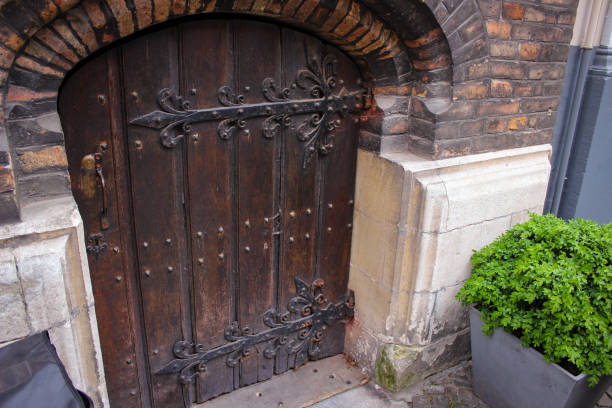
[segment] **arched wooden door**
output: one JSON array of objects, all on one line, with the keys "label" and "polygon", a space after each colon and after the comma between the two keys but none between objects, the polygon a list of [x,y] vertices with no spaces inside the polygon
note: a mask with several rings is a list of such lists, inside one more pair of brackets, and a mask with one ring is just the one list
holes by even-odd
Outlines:
[{"label": "arched wooden door", "polygon": [[67,79],[58,98],[73,191],[83,217],[108,389],[112,407],[176,407],[206,400],[239,387],[270,378],[311,358],[319,358],[343,352],[344,320],[352,315],[352,303],[347,292],[357,138],[357,112],[364,103],[357,68],[340,51],[302,33],[260,21],[236,20],[193,20],[136,37],[88,61]]}]

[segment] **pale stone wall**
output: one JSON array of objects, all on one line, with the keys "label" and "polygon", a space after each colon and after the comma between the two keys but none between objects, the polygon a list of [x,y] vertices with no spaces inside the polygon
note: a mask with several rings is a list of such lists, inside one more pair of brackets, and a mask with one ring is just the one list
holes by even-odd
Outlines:
[{"label": "pale stone wall", "polygon": [[0,347],[32,334],[48,330],[51,339],[74,385],[94,399],[97,407],[108,406],[95,312],[80,215],[72,197],[40,202],[23,208],[22,222],[0,226]]},{"label": "pale stone wall", "polygon": [[379,382],[393,390],[469,357],[469,336],[466,310],[455,299],[455,295],[469,275],[472,250],[482,248],[511,226],[528,218],[528,211],[540,213],[544,202],[550,167],[549,163],[550,145],[543,145],[442,160],[429,160],[406,153],[386,154],[379,156],[359,150],[357,172],[354,226],[349,287],[356,292],[356,317],[347,337],[347,350],[367,369],[376,374]]}]

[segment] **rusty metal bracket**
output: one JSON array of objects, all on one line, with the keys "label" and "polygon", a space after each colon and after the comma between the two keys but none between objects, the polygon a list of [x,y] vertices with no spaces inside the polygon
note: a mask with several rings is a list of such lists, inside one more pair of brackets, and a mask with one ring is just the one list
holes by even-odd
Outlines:
[{"label": "rusty metal bracket", "polygon": [[[291,87],[279,90],[273,78],[265,78],[262,83],[263,96],[270,102],[264,103],[246,104],[246,96],[238,94],[229,86],[220,87],[217,94],[219,101],[223,106],[205,109],[191,109],[190,103],[172,89],[164,88],[159,93],[157,102],[162,111],[157,110],[131,120],[130,124],[156,129],[160,129],[160,143],[167,148],[172,148],[191,132],[191,124],[206,121],[219,120],[217,131],[219,137],[225,140],[230,139],[239,129],[248,135],[247,119],[257,117],[265,117],[262,128],[264,138],[271,138],[280,134],[281,128],[292,127],[292,116],[299,114],[312,114],[295,127],[298,139],[304,143],[303,168],[307,167],[316,151],[326,155],[333,147],[333,130],[342,124],[338,117],[344,117],[349,111],[361,111],[367,98],[366,90],[347,91],[343,86],[339,93],[333,93],[336,88],[344,83],[336,77],[337,58],[329,53],[321,59],[306,46],[307,68],[299,71]],[[311,97],[307,99],[290,99],[292,90],[298,87],[307,90]]]},{"label": "rusty metal bracket", "polygon": [[[347,318],[352,318],[354,313],[354,293],[350,291],[345,301],[338,303],[330,303],[323,293],[324,283],[322,279],[316,279],[310,287],[301,279],[295,277],[296,295],[288,303],[286,312],[278,313],[273,310],[266,311],[263,317],[263,322],[269,329],[255,334],[248,327],[240,328],[236,321],[223,332],[228,343],[205,351],[203,344],[195,344],[182,340],[176,342],[172,350],[176,358],[160,369],[156,374],[164,374],[179,373],[179,382],[185,385],[191,383],[198,373],[206,371],[206,362],[221,357],[226,357],[226,364],[230,367],[236,366],[242,358],[250,355],[254,346],[263,343],[267,343],[263,352],[264,358],[273,359],[280,347],[286,344],[288,352],[301,354],[301,361],[316,357],[320,351],[319,344],[327,327]],[[289,341],[289,335],[296,333],[297,337]]]},{"label": "rusty metal bracket", "polygon": [[95,255],[96,259],[99,259],[100,254],[108,250],[108,245],[105,240],[104,234],[100,232],[94,233],[89,235],[87,239],[87,244],[86,248],[87,252]]}]

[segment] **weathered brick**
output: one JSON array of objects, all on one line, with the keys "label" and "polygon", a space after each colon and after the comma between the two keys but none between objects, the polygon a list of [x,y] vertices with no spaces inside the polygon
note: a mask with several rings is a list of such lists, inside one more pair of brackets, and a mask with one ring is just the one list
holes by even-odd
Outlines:
[{"label": "weathered brick", "polygon": [[31,8],[41,20],[42,22],[46,23],[50,21],[58,15],[59,9],[53,0],[29,0],[28,2]]},{"label": "weathered brick", "polygon": [[496,118],[492,119],[485,120],[485,131],[487,134],[502,133],[507,131],[508,127],[508,120],[504,118]]},{"label": "weathered brick", "polygon": [[525,8],[524,19],[524,21],[531,22],[544,22],[546,21],[547,13],[544,12],[541,8],[537,8],[534,6],[529,6]]},{"label": "weathered brick", "polygon": [[557,22],[558,24],[569,25],[573,25],[575,21],[575,14],[573,13],[560,13],[557,18]]},{"label": "weathered brick", "polygon": [[542,45],[538,43],[529,42],[524,43],[520,44],[520,56],[522,60],[536,61],[540,58],[540,54],[542,50]]},{"label": "weathered brick", "polygon": [[557,96],[561,95],[563,84],[561,81],[554,81],[556,82],[541,84],[543,88],[543,92],[542,93],[547,96]]},{"label": "weathered brick", "polygon": [[560,64],[554,64],[536,63],[534,64],[529,64],[527,68],[527,75],[528,79],[562,79],[565,73],[565,69],[564,65]]},{"label": "weathered brick", "polygon": [[50,30],[46,28],[43,28],[37,33],[36,38],[43,43],[55,51],[60,54],[69,61],[75,63],[79,61],[79,57],[68,47],[66,43]]},{"label": "weathered brick", "polygon": [[478,0],[479,5],[483,16],[490,17],[499,17],[501,10],[501,0]]},{"label": "weathered brick", "polygon": [[509,39],[511,34],[512,26],[510,23],[502,21],[492,20],[486,20],[486,27],[489,38]]},{"label": "weathered brick", "polygon": [[489,64],[488,60],[483,60],[483,61],[471,63],[468,68],[468,77],[470,80],[475,79],[486,78],[489,74]]},{"label": "weathered brick", "polygon": [[107,3],[115,18],[119,32],[120,36],[123,37],[130,34],[134,31],[133,17],[132,13],[128,8],[124,0],[106,0],[106,4]]},{"label": "weathered brick", "polygon": [[459,132],[460,129],[457,123],[451,122],[444,122],[436,125],[435,132],[435,140],[450,139],[455,139],[460,137]]},{"label": "weathered brick", "polygon": [[461,48],[453,52],[453,59],[455,64],[460,64],[465,62],[487,56],[487,41],[483,38],[479,38],[465,45]]},{"label": "weathered brick", "polygon": [[450,108],[446,111],[438,115],[438,120],[454,120],[469,119],[473,119],[476,111],[477,101],[457,101],[452,103]]},{"label": "weathered brick", "polygon": [[524,15],[524,7],[520,4],[516,3],[504,2],[503,5],[502,15],[504,19],[517,20],[522,20]]},{"label": "weathered brick", "polygon": [[515,100],[490,100],[486,101],[483,101],[478,112],[479,116],[504,115],[508,115],[518,113],[520,105],[519,101]]},{"label": "weathered brick", "polygon": [[40,117],[10,121],[9,121],[7,125],[10,132],[12,145],[17,148],[29,147],[35,145],[44,145],[61,144],[63,141],[63,135],[55,129],[53,130],[48,129],[49,123],[53,124],[51,116],[49,115],[39,123]]},{"label": "weathered brick", "polygon": [[483,125],[484,121],[480,120],[475,121],[467,121],[462,123],[460,129],[460,137],[469,137],[481,135],[483,134]]},{"label": "weathered brick", "polygon": [[153,0],[154,20],[156,22],[161,22],[166,20],[170,14],[171,0]]},{"label": "weathered brick", "polygon": [[567,43],[571,40],[572,34],[571,28],[567,27],[552,27],[549,25],[545,26],[537,24],[524,23],[520,24],[516,24],[512,27],[512,31],[511,35],[514,40],[523,40],[547,42],[554,42]]},{"label": "weathered brick", "polygon": [[528,98],[521,100],[520,107],[522,112],[526,113],[535,112],[540,112],[556,110],[559,104],[559,97],[546,97],[544,98]]},{"label": "weathered brick", "polygon": [[25,54],[63,69],[64,71],[68,71],[72,66],[71,64],[67,62],[58,54],[41,45],[35,41],[30,41],[27,46],[25,50]]},{"label": "weathered brick", "polygon": [[53,27],[71,47],[75,49],[79,56],[84,57],[88,55],[88,53],[83,44],[75,36],[72,31],[69,27],[67,22],[63,19],[56,19],[53,24]]},{"label": "weathered brick", "polygon": [[507,98],[513,96],[513,87],[511,82],[503,80],[491,79],[491,97],[498,97]]},{"label": "weathered brick", "polygon": [[550,143],[552,136],[552,130],[539,130],[535,131],[514,132],[511,134],[513,139],[513,147],[519,147],[535,145],[540,144]]},{"label": "weathered brick", "polygon": [[80,0],[55,0],[56,4],[60,7],[60,9],[64,12],[70,9],[79,3]]},{"label": "weathered brick", "polygon": [[[135,9],[138,28],[141,29],[148,27],[152,22],[152,5],[151,0],[133,0],[134,2]],[[190,1],[190,13],[196,13],[201,6],[200,1]]]},{"label": "weathered brick", "polygon": [[7,25],[0,22],[0,43],[4,45],[8,48],[14,51],[18,51],[25,42],[25,40],[20,35]]},{"label": "weathered brick", "polygon": [[471,18],[471,21],[469,21],[458,29],[458,32],[465,43],[472,40],[483,33],[483,29],[482,22],[480,16],[476,15]]},{"label": "weathered brick", "polygon": [[50,147],[46,147],[39,150],[25,151],[18,153],[18,159],[22,170],[27,173],[54,168],[60,168],[67,167],[67,161],[64,146],[52,146]]},{"label": "weathered brick", "polygon": [[94,28],[99,29],[103,28],[107,24],[106,18],[101,8],[99,2],[92,0],[84,0],[81,4],[86,12]]},{"label": "weathered brick", "polygon": [[448,19],[441,22],[442,29],[447,33],[451,33],[456,30],[471,17],[475,15],[478,11],[474,2],[472,1],[465,1],[463,2],[456,2],[457,6],[452,12]]},{"label": "weathered brick", "polygon": [[55,76],[53,77],[63,78],[64,73],[45,65],[43,65],[32,59],[22,54],[15,62],[18,66],[40,73],[44,75]]},{"label": "weathered brick", "polygon": [[461,139],[447,140],[435,141],[433,148],[434,149],[433,158],[443,158],[459,156],[470,154],[472,145],[471,138],[465,138]]},{"label": "weathered brick", "polygon": [[69,180],[65,171],[57,171],[55,172],[30,175],[26,177],[21,177],[19,193],[21,199],[26,201],[34,199],[53,197],[69,194],[71,193]]},{"label": "weathered brick", "polygon": [[15,53],[12,51],[6,48],[0,46],[0,67],[7,68],[11,66],[13,62],[15,57]]},{"label": "weathered brick", "polygon": [[446,7],[443,3],[440,2],[435,8],[434,10],[434,14],[436,18],[437,21],[445,21],[448,17],[449,13]]},{"label": "weathered brick", "polygon": [[475,82],[455,85],[453,89],[453,100],[464,99],[481,99],[489,97],[489,92],[488,83],[482,81]]},{"label": "weathered brick", "polygon": [[500,134],[487,135],[480,137],[476,137],[471,139],[471,149],[472,153],[487,152],[493,150],[501,150],[499,149],[514,147],[514,137],[507,133],[498,133]]},{"label": "weathered brick", "polygon": [[514,85],[514,96],[532,96],[534,92],[534,87],[533,85],[529,83],[522,82]]},{"label": "weathered brick", "polygon": [[434,124],[429,121],[417,118],[412,118],[409,124],[409,133],[425,137],[429,136],[429,138],[433,139],[434,131]]},{"label": "weathered brick", "polygon": [[414,60],[413,63],[414,68],[418,70],[431,70],[436,69],[450,65],[450,55],[440,55],[436,57],[428,60],[421,61],[419,60]]},{"label": "weathered brick", "polygon": [[491,78],[513,79],[522,79],[525,74],[525,70],[522,64],[515,62],[491,61],[490,66]]},{"label": "weathered brick", "polygon": [[76,32],[83,44],[87,47],[91,53],[99,48],[95,34],[93,31],[85,12],[81,7],[75,7],[66,14],[66,18],[72,29]]},{"label": "weathered brick", "polygon": [[54,99],[57,95],[57,91],[38,92],[34,90],[29,89],[11,85],[8,89],[7,98],[8,101],[30,101],[46,99]]},{"label": "weathered brick", "polygon": [[413,87],[410,84],[405,86],[396,86],[380,87],[376,87],[372,90],[375,95],[411,95]]},{"label": "weathered brick", "polygon": [[15,184],[14,172],[12,168],[3,166],[0,166],[0,193],[2,193],[15,190],[16,185]]},{"label": "weathered brick", "polygon": [[516,42],[512,41],[508,41],[490,40],[490,54],[492,57],[510,59],[516,59],[518,56],[518,46]]},{"label": "weathered brick", "polygon": [[517,116],[519,117],[514,117],[509,119],[508,124],[508,130],[512,131],[519,130],[523,130],[526,128],[527,124],[527,117],[525,116]]},{"label": "weathered brick", "polygon": [[29,8],[24,5],[21,1],[3,1],[0,10],[0,14],[3,18],[3,21],[8,21],[14,30],[25,38],[29,38],[30,37],[43,26],[44,22]]},{"label": "weathered brick", "polygon": [[185,13],[186,7],[186,0],[174,0],[172,6],[172,14],[176,16],[177,15],[181,15]]},{"label": "weathered brick", "polygon": [[553,128],[555,124],[557,116],[556,111],[551,113],[541,114],[530,117],[530,122],[533,118],[535,123],[532,127],[536,127],[538,129],[544,129]]},{"label": "weathered brick", "polygon": [[542,4],[547,4],[555,6],[563,6],[575,8],[577,5],[578,1],[576,0],[540,0]]}]

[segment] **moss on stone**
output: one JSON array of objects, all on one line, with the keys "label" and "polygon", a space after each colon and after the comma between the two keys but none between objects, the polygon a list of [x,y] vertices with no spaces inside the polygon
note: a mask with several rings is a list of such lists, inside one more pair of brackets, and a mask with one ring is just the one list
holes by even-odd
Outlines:
[{"label": "moss on stone", "polygon": [[375,366],[376,382],[380,385],[392,391],[397,391],[397,383],[395,375],[395,371],[393,365],[388,356],[386,347],[382,347],[380,355],[376,361]]}]

